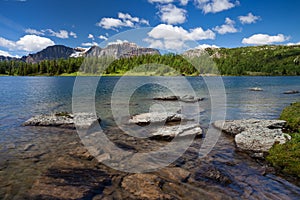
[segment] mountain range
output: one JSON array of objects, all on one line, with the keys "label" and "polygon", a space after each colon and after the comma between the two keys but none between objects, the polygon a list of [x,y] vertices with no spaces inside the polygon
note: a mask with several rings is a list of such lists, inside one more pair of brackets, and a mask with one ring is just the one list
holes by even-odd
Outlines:
[{"label": "mountain range", "polygon": [[113,57],[117,59],[127,57],[137,56],[149,54],[156,54],[160,55],[160,53],[157,49],[140,47],[133,43],[125,42],[120,43],[113,43],[104,48],[100,48],[99,46],[94,46],[88,49],[80,48],[73,48],[62,45],[58,45],[50,46],[36,53],[27,55],[19,58],[0,56],[0,61],[19,60],[23,61],[27,63],[37,63],[41,61],[45,60],[66,59],[72,57],[95,57],[106,56]]}]

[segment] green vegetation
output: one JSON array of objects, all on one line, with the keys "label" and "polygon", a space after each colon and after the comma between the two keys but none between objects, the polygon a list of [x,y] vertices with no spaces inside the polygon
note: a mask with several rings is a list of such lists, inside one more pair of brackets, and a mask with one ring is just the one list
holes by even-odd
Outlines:
[{"label": "green vegetation", "polygon": [[31,75],[29,76],[40,75],[49,75],[47,76],[59,75],[65,73],[73,73],[78,71],[84,59],[85,58],[70,58],[66,59],[50,60],[45,60],[38,63],[28,63],[21,61],[17,60],[5,61],[0,62],[0,74],[26,76]]},{"label": "green vegetation", "polygon": [[286,121],[287,121],[287,127],[292,131],[300,132],[300,102],[295,102],[297,103],[294,103],[290,106],[286,107],[282,112],[280,118]]},{"label": "green vegetation", "polygon": [[270,163],[277,169],[282,172],[298,178],[300,178],[300,128],[299,130],[300,122],[300,101],[291,105],[284,109],[282,113],[280,118],[287,121],[287,125],[290,130],[297,130],[296,133],[290,133],[292,139],[287,143],[282,145],[278,144],[274,145],[270,151],[266,159]]},{"label": "green vegetation", "polygon": [[219,70],[222,75],[300,75],[300,67],[299,63],[300,59],[300,46],[269,46],[265,46],[245,47],[229,49],[225,48],[215,49],[208,49],[209,54],[214,56],[214,59],[217,65]]},{"label": "green vegetation", "polygon": [[[0,74],[25,76],[30,75],[85,75],[89,74],[96,75],[123,75],[130,70],[130,75],[169,75],[169,76],[181,74],[189,75],[210,74],[233,75],[300,75],[300,45],[294,46],[261,46],[234,48],[230,49],[226,48],[215,49],[210,47],[206,49],[207,54],[200,57],[187,57],[175,54],[134,56],[129,58],[123,58],[116,60],[111,57],[102,57],[74,58],[42,61],[38,63],[26,63],[20,60],[4,61],[0,62]],[[75,73],[79,70],[79,74]]]}]

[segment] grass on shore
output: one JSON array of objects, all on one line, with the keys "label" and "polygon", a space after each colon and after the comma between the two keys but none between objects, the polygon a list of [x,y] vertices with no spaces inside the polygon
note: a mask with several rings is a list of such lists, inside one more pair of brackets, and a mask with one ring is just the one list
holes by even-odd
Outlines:
[{"label": "grass on shore", "polygon": [[280,119],[287,121],[287,129],[288,127],[291,131],[298,132],[300,133],[300,102],[295,102],[297,103],[294,103],[284,109],[281,114]]},{"label": "grass on shore", "polygon": [[292,139],[288,142],[284,144],[275,144],[271,149],[266,159],[270,164],[282,173],[290,175],[299,179],[300,177],[300,120],[300,102],[292,104],[284,109],[281,114],[280,119],[287,121],[287,127],[291,132]]}]

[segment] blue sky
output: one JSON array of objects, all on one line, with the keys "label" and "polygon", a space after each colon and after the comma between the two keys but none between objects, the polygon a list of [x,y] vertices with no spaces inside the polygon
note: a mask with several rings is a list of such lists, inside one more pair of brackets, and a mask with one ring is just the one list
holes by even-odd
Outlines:
[{"label": "blue sky", "polygon": [[104,46],[109,42],[126,40],[131,42],[135,42],[142,46],[178,51],[180,49],[187,48],[191,42],[194,46],[205,47],[210,45],[220,47],[234,47],[269,44],[298,44],[300,40],[299,26],[300,14],[300,1],[293,0],[185,0],[64,0],[0,0],[0,55],[21,56],[39,51],[49,45],[60,44],[72,47],[88,47],[92,45]]}]

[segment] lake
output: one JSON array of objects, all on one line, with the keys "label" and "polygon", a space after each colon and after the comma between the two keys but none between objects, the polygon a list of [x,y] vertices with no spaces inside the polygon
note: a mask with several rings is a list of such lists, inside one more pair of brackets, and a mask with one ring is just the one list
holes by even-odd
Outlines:
[{"label": "lake", "polygon": [[[73,149],[72,142],[75,137],[72,130],[65,130],[54,128],[23,127],[22,123],[34,115],[43,114],[59,111],[72,111],[72,100],[75,81],[87,87],[90,79],[98,79],[94,77],[80,77],[77,81],[75,77],[0,77],[0,197],[7,199],[19,199],[27,194],[35,180],[56,160],[56,156]],[[212,98],[210,89],[214,86],[214,77],[204,77],[212,86],[207,87],[205,80],[201,77],[102,77],[96,87],[95,98],[95,109],[98,115],[102,120],[101,125],[106,131],[114,130],[116,126],[111,107],[111,98],[115,97],[114,102],[118,109],[126,109],[128,105],[130,115],[146,112],[152,109],[167,109],[175,110],[181,107],[177,102],[156,102],[151,99],[155,97],[174,95],[183,96],[192,94],[205,99],[199,102],[200,112],[199,110],[200,123],[205,127],[209,126],[211,115]],[[247,119],[251,118],[264,119],[274,119],[278,118],[283,108],[293,102],[300,100],[300,94],[282,94],[289,90],[300,90],[300,77],[222,77],[225,89],[225,100],[222,109],[226,109],[225,119]],[[205,164],[224,169],[232,176],[237,173],[241,173],[245,170],[254,174],[255,180],[249,180],[249,186],[257,196],[269,193],[276,195],[264,196],[266,200],[279,194],[290,199],[300,199],[300,188],[278,177],[272,176],[260,176],[257,163],[244,155],[235,152],[231,139],[226,136],[221,136],[218,143],[212,153],[215,160]],[[224,194],[238,198],[245,190],[242,181],[228,186],[216,185],[208,180],[199,178],[199,183],[204,183],[219,190],[229,189]],[[42,154],[38,160],[26,157],[28,152],[24,152],[24,145],[33,144],[30,153]],[[235,167],[230,168],[222,163],[225,158],[236,163]],[[193,164],[182,164],[182,168],[198,168]],[[114,96],[115,86],[122,80],[118,93]],[[260,87],[264,91],[249,91],[254,87]],[[262,188],[254,186],[259,183],[263,183]],[[184,84],[188,84],[192,87],[188,89]],[[130,97],[128,101],[124,100],[126,96]],[[176,88],[174,92],[169,88]],[[140,86],[135,89],[135,85]]]}]

